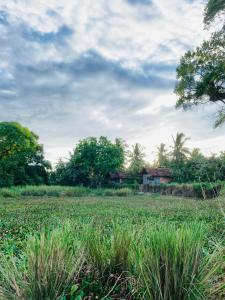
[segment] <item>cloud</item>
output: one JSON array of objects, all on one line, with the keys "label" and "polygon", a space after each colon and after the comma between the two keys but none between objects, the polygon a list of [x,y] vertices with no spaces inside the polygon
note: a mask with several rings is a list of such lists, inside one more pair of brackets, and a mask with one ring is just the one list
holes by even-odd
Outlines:
[{"label": "cloud", "polygon": [[56,0],[41,1],[37,0],[27,1],[0,0],[0,120],[16,120],[29,127],[38,134],[45,147],[47,157],[55,162],[60,156],[66,156],[78,140],[84,137],[106,135],[111,138],[122,137],[130,143],[139,142],[146,146],[146,150],[151,158],[156,145],[162,141],[171,142],[171,135],[180,130],[193,137],[193,142],[209,152],[208,145],[209,141],[217,141],[221,147],[225,146],[223,141],[224,129],[213,131],[210,116],[216,111],[210,107],[192,112],[175,111],[174,105],[177,99],[173,93],[176,76],[175,70],[181,56],[186,51],[199,44],[206,35],[203,30],[202,20],[203,5],[201,0],[192,1],[184,0],[116,0],[111,2],[102,0],[67,1],[63,4]]}]

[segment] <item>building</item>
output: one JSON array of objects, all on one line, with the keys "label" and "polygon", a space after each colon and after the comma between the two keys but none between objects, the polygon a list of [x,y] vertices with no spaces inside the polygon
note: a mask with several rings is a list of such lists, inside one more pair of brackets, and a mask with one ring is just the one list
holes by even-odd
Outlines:
[{"label": "building", "polygon": [[127,178],[127,174],[124,172],[114,172],[116,173],[111,173],[109,174],[109,178],[111,183],[123,183],[126,178]]},{"label": "building", "polygon": [[161,183],[167,183],[171,181],[172,177],[172,175],[169,169],[165,168],[144,168],[142,173],[143,177],[143,185],[148,185],[146,184],[154,185],[158,185]]}]

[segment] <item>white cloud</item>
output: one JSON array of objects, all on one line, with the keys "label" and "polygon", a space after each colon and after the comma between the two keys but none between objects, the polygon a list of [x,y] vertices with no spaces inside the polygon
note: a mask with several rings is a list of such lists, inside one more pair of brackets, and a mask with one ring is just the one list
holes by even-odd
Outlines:
[{"label": "white cloud", "polygon": [[45,146],[47,157],[55,162],[59,156],[66,156],[78,140],[84,137],[106,135],[111,138],[122,137],[130,143],[141,142],[146,148],[149,158],[152,158],[157,144],[163,141],[167,143],[171,143],[171,135],[180,130],[193,138],[189,146],[201,147],[207,154],[211,151],[222,150],[225,146],[224,137],[224,129],[213,130],[211,116],[214,111],[211,107],[192,112],[175,111],[176,97],[173,93],[176,65],[183,53],[199,44],[208,34],[203,31],[202,17],[204,4],[202,0],[158,0],[146,1],[117,0],[111,1],[100,0],[66,1],[50,0],[46,1],[38,0],[0,0],[0,14],[4,20],[0,24],[0,120],[17,120],[38,133]]}]

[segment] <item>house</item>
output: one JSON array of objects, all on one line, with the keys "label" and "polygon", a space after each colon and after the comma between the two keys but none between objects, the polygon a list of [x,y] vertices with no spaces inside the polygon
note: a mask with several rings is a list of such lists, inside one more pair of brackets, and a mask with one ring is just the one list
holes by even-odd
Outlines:
[{"label": "house", "polygon": [[172,177],[172,175],[169,169],[165,168],[144,168],[142,173],[143,177],[143,185],[148,185],[146,184],[154,185],[158,185],[161,183],[167,183],[171,181]]},{"label": "house", "polygon": [[124,172],[114,172],[116,173],[111,173],[109,174],[109,178],[111,183],[123,183],[126,178],[127,178],[127,174]]}]

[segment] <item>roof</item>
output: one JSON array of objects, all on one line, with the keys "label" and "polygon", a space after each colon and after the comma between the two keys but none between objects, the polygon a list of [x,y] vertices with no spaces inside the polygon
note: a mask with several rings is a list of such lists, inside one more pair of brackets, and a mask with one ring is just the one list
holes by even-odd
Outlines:
[{"label": "roof", "polygon": [[114,172],[116,173],[111,173],[109,174],[111,179],[122,179],[127,178],[127,177],[126,173],[122,172]]},{"label": "roof", "polygon": [[147,174],[154,177],[172,177],[171,171],[167,168],[144,168],[143,170],[143,174]]}]

